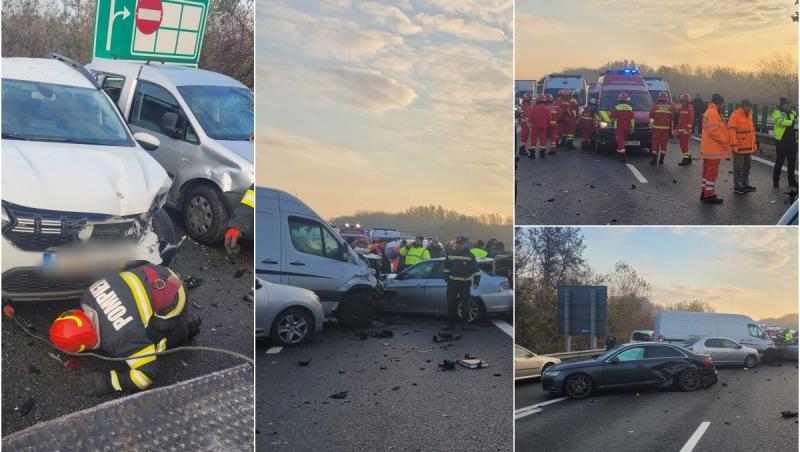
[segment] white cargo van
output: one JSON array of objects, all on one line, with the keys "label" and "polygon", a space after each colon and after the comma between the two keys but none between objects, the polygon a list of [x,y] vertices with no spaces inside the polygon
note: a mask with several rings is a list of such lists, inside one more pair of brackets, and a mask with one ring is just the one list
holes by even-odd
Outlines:
[{"label": "white cargo van", "polygon": [[256,187],[256,223],[258,227],[258,235],[256,239],[256,275],[269,282],[305,288],[316,293],[322,303],[326,316],[334,314],[344,326],[365,326],[372,318],[375,306],[380,300],[376,277],[368,265],[325,220],[299,199],[285,192],[276,189]]},{"label": "white cargo van", "polygon": [[689,312],[677,311],[666,311],[657,313],[654,330],[654,336],[656,340],[675,343],[684,341],[693,336],[713,336],[726,337],[757,350],[762,357],[767,350],[771,350],[768,354],[776,353],[775,345],[759,325],[748,316],[735,314]]}]

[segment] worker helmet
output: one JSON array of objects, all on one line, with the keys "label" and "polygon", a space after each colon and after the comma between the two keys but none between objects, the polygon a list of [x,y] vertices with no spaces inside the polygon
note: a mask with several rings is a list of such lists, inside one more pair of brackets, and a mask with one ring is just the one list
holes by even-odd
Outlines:
[{"label": "worker helmet", "polygon": [[554,99],[552,94],[546,94],[545,97],[545,102],[549,103],[553,102]]},{"label": "worker helmet", "polygon": [[545,102],[545,96],[541,94],[539,94],[536,99],[536,103],[541,103]]},{"label": "worker helmet", "polygon": [[98,343],[97,332],[94,325],[89,317],[83,310],[77,309],[73,309],[64,312],[54,321],[50,328],[49,334],[50,340],[55,347],[62,351],[70,353],[76,353],[94,349]]},{"label": "worker helmet", "polygon": [[688,102],[692,99],[690,99],[690,95],[687,93],[683,93],[680,97],[680,101],[683,102]]},{"label": "worker helmet", "polygon": [[621,102],[628,102],[629,100],[629,96],[624,92],[623,92],[618,95],[618,101]]},{"label": "worker helmet", "polygon": [[661,101],[665,102],[669,100],[669,96],[667,92],[665,91],[661,91],[658,95],[658,100]]},{"label": "worker helmet", "polygon": [[522,97],[523,101],[528,101],[528,102],[532,100],[532,94],[529,92],[525,92]]}]

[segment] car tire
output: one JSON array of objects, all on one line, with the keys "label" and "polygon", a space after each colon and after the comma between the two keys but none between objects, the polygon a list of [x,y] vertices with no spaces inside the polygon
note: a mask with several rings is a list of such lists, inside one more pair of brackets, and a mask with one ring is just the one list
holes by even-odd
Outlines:
[{"label": "car tire", "polygon": [[293,307],[285,310],[276,316],[270,330],[270,336],[274,344],[281,346],[293,346],[298,345],[306,341],[313,336],[315,329],[315,323],[313,317],[302,309]]},{"label": "car tire", "polygon": [[758,358],[754,355],[751,354],[746,357],[744,361],[744,366],[747,368],[754,368],[757,366],[758,362]]},{"label": "car tire", "polygon": [[677,386],[681,391],[688,392],[694,391],[702,386],[702,377],[697,369],[690,367],[679,372],[676,379]]},{"label": "car tire", "polygon": [[368,325],[374,316],[374,304],[372,299],[368,294],[362,293],[357,293],[346,296],[340,303],[337,309],[337,316],[341,324],[346,327],[353,328],[362,328]]},{"label": "car tire", "polygon": [[567,378],[564,383],[564,391],[571,399],[581,399],[590,395],[593,391],[593,383],[590,377],[584,374],[575,374]]},{"label": "car tire", "polygon": [[[162,208],[156,213],[152,219],[152,228],[159,240],[159,252],[161,252],[169,245],[175,245],[178,243],[177,234],[175,230],[173,222],[165,210]],[[166,258],[162,254],[162,265],[168,266],[172,256]]]},{"label": "car tire", "polygon": [[208,184],[203,183],[192,186],[184,197],[182,209],[182,216],[188,235],[196,241],[202,244],[212,244],[221,241],[227,228],[230,213],[221,192],[215,187]]},{"label": "car tire", "polygon": [[[470,317],[468,318],[467,323],[475,323],[483,321],[486,317],[486,312],[485,307],[482,301],[477,297],[470,297],[469,303]],[[459,303],[457,315],[460,320],[462,317],[461,307]]]}]

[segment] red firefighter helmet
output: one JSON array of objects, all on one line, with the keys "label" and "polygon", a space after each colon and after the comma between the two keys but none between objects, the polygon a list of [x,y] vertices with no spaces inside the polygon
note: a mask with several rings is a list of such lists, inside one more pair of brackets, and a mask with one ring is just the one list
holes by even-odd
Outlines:
[{"label": "red firefighter helmet", "polygon": [[570,91],[567,89],[563,89],[560,91],[560,95],[566,97],[570,95]]},{"label": "red firefighter helmet", "polygon": [[665,91],[661,91],[658,95],[658,100],[663,102],[667,102],[669,100],[669,96],[667,92]]},{"label": "red firefighter helmet", "polygon": [[539,94],[536,99],[536,103],[541,103],[545,102],[545,96],[541,94]]},{"label": "red firefighter helmet", "polygon": [[529,103],[532,99],[532,93],[528,92],[525,92],[522,97],[523,101],[528,101]]},{"label": "red firefighter helmet", "polygon": [[51,342],[61,351],[75,353],[94,349],[98,343],[97,333],[92,322],[85,312],[79,309],[72,309],[64,312],[54,321],[50,328],[49,334]]},{"label": "red firefighter helmet", "polygon": [[618,95],[618,101],[621,102],[628,102],[629,100],[629,96],[624,92],[623,92]]},{"label": "red firefighter helmet", "polygon": [[691,99],[689,94],[687,93],[683,93],[679,98],[681,102],[689,102]]},{"label": "red firefighter helmet", "polygon": [[545,102],[549,103],[553,102],[554,99],[552,94],[546,94],[545,97]]}]

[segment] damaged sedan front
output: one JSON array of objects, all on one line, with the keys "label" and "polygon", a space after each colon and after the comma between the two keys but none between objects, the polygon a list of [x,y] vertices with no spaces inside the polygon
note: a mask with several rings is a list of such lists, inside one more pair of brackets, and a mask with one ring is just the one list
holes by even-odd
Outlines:
[{"label": "damaged sedan front", "polygon": [[708,388],[717,382],[717,372],[710,356],[696,354],[677,346],[664,343],[639,343],[622,345],[590,360],[564,363],[553,366],[542,374],[542,389],[557,394],[563,394],[576,399],[584,398],[598,390],[675,387],[683,391],[691,391],[702,388]]}]

